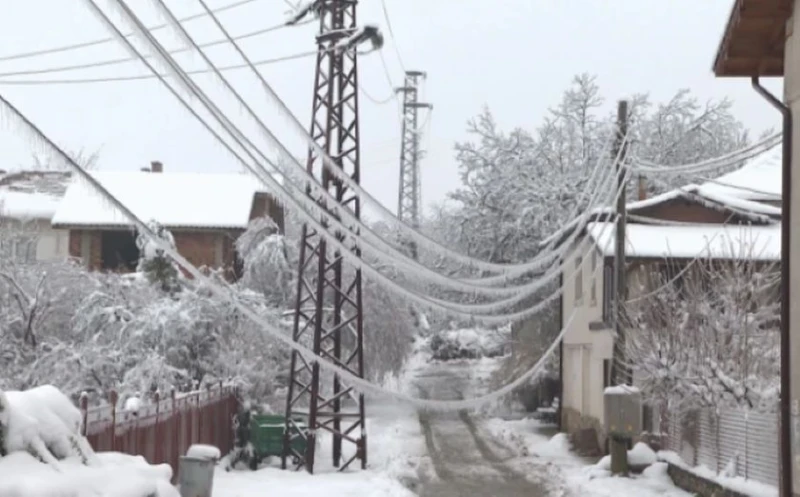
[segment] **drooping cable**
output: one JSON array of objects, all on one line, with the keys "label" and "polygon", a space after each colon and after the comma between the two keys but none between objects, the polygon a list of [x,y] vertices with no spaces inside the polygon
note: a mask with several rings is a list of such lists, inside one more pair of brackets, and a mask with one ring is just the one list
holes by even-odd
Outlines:
[{"label": "drooping cable", "polygon": [[[99,39],[57,47],[26,52],[9,55],[0,56],[0,62],[4,61],[15,60],[68,51],[95,46],[115,41],[113,37]],[[230,4],[212,10],[215,14],[234,9],[256,1],[258,0],[239,0]],[[186,22],[205,17],[207,13],[203,12],[183,17],[180,22]],[[164,28],[168,26],[165,22],[161,24],[149,27],[150,31]],[[131,34],[127,34],[126,36],[131,36]]]}]

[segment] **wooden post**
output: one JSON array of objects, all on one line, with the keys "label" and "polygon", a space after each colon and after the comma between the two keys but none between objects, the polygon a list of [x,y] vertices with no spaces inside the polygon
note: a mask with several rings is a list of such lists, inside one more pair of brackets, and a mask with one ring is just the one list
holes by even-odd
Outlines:
[{"label": "wooden post", "polygon": [[87,420],[88,422],[88,396],[87,392],[83,391],[80,396],[80,407],[82,418],[82,423],[81,427],[80,432],[83,437],[87,437],[88,433]]},{"label": "wooden post", "polygon": [[112,417],[111,426],[111,451],[115,452],[117,448],[116,433],[116,408],[118,399],[118,395],[115,390],[111,390],[109,394],[109,399],[111,406],[111,419]]},{"label": "wooden post", "polygon": [[[614,291],[615,289],[613,318],[614,330],[614,345],[612,353],[612,380],[615,385],[625,384],[627,373],[625,354],[625,324],[623,318],[623,310],[627,297],[627,285],[625,267],[625,249],[627,216],[626,205],[627,182],[625,162],[628,127],[628,103],[625,99],[618,102],[617,121],[618,130],[614,150],[614,157],[619,159],[616,166],[617,170],[619,195],[616,207],[615,252]],[[624,475],[628,472],[627,442],[623,437],[613,436],[609,440],[612,473]]]}]

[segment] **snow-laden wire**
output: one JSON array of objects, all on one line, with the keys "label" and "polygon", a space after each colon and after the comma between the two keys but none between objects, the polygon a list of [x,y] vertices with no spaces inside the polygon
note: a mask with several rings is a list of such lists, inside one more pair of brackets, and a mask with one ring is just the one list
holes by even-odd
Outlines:
[{"label": "snow-laden wire", "polygon": [[[492,310],[496,312],[499,308],[500,309],[517,303],[525,299],[526,295],[520,297],[502,302],[490,304],[476,304],[463,306],[459,309],[466,312],[474,312],[479,310],[484,311]],[[500,293],[507,295],[515,293],[509,289],[492,289],[493,291],[480,290],[478,286],[479,291],[475,292],[476,287],[472,287],[468,290],[463,286],[459,290],[466,292],[470,291],[474,293],[491,294],[499,295]],[[390,260],[389,262],[412,271],[416,268],[407,266],[409,261],[416,263],[403,254],[399,254],[406,259],[403,261]],[[545,286],[548,282],[534,282],[523,287],[530,293],[531,293]],[[318,206],[312,202],[304,195],[300,192],[300,198],[307,203],[305,207],[307,211],[310,207],[318,210]],[[426,276],[434,276],[440,278],[435,281],[441,281],[443,275],[430,271]],[[390,250],[395,250],[389,245],[377,236],[376,240],[382,243],[384,247]],[[297,166],[304,174],[309,174],[298,163]],[[382,257],[381,252],[379,251],[374,253],[378,258]],[[554,279],[558,273],[554,271],[550,280]],[[246,102],[240,99],[240,104],[247,106]],[[310,177],[306,179],[313,182],[313,177]],[[456,281],[460,285],[464,285],[461,281]],[[454,280],[447,280],[448,284]],[[178,64],[173,61],[168,63]],[[277,146],[282,146],[278,141]],[[335,200],[329,197],[328,200]],[[208,100],[206,96],[202,98]],[[283,151],[288,155],[288,151]],[[278,189],[282,189],[279,185]],[[264,159],[268,161],[263,155]]]},{"label": "snow-laden wire", "polygon": [[[96,68],[119,65],[139,60],[130,56],[84,63],[32,69],[27,69],[12,71],[0,72],[0,78],[46,74]],[[283,23],[237,35],[233,38],[237,40],[244,40],[271,33],[284,28],[297,26],[313,22],[313,20],[307,20],[291,26],[284,22]],[[200,45],[204,48],[208,48],[221,45],[228,43],[227,39],[219,39],[208,42],[205,42]],[[170,50],[171,55],[189,51],[191,49],[184,47]],[[277,63],[284,60],[291,60],[283,57],[274,59]]]},{"label": "snow-laden wire", "polygon": [[[61,161],[65,167],[72,170],[106,200],[110,203],[144,235],[157,247],[179,264],[197,280],[203,283],[216,296],[228,302],[259,326],[270,336],[294,350],[310,363],[318,363],[322,369],[335,374],[361,391],[389,397],[409,403],[419,408],[432,410],[449,411],[468,409],[475,409],[498,400],[523,385],[532,377],[540,372],[566,333],[570,330],[578,311],[573,311],[564,327],[550,346],[534,366],[514,380],[494,391],[474,398],[455,401],[445,400],[422,399],[388,389],[362,378],[318,355],[310,348],[293,340],[248,306],[239,301],[229,287],[224,287],[217,281],[207,276],[188,261],[113,195],[97,180],[48,137],[13,105],[0,94],[0,105],[6,116],[20,124],[20,129],[27,134],[36,142],[53,151],[55,159]],[[599,265],[595,269],[595,274],[603,266]],[[90,4],[94,5],[94,0],[85,0]]]},{"label": "snow-laden wire", "polygon": [[[372,274],[384,287],[405,298],[422,305],[427,308],[442,311],[460,318],[472,319],[487,324],[505,324],[510,320],[523,319],[536,313],[558,295],[554,295],[539,304],[522,312],[503,316],[478,316],[470,306],[459,306],[435,299],[426,298],[404,288],[375,270],[355,256],[334,237],[330,237],[329,242],[343,252],[346,259],[355,266],[361,268],[365,273]],[[92,1],[91,5],[96,9],[98,14],[108,23],[110,28],[117,30],[104,14]],[[317,230],[323,230],[322,225],[313,218],[308,219],[312,227]],[[226,146],[246,167],[250,166],[226,145]],[[266,181],[271,182],[271,186],[280,188],[272,178],[267,176]],[[137,51],[127,40],[122,39],[132,50]],[[128,10],[125,3],[120,1],[126,15]],[[134,26],[141,29],[141,23],[134,22]],[[198,117],[191,107],[187,107],[194,115]],[[289,202],[295,199],[289,198]]]},{"label": "snow-laden wire", "polygon": [[782,140],[782,133],[777,133],[765,138],[760,141],[729,153],[720,156],[689,164],[675,165],[669,165],[657,164],[636,158],[632,159],[631,166],[635,172],[651,173],[669,175],[676,175],[707,172],[734,165],[740,162],[762,154],[780,144]]},{"label": "snow-laden wire", "polygon": [[[0,56],[0,62],[34,57],[42,55],[64,52],[103,44],[115,41],[115,36],[90,41],[77,43],[64,46],[19,53],[10,55]],[[240,0],[230,4],[214,9],[214,13],[218,13],[234,9],[256,1],[257,0]],[[206,11],[187,16],[181,19],[181,22],[185,22],[203,18],[207,15]],[[147,28],[152,31],[168,27],[166,23]],[[129,34],[123,36],[131,36]]]},{"label": "snow-laden wire", "polygon": [[389,15],[388,10],[386,3],[386,0],[381,0],[383,14],[387,24],[387,28],[392,38],[392,44],[393,46],[402,70],[405,72],[406,71],[405,67],[394,32],[392,26],[391,19]]},{"label": "snow-laden wire", "polygon": [[[546,254],[537,256],[525,263],[519,264],[499,264],[482,261],[459,253],[433,240],[398,218],[335,164],[327,153],[317,144],[297,118],[255,68],[251,67],[251,72],[258,77],[264,89],[272,101],[277,104],[279,113],[290,121],[290,123],[311,148],[323,161],[328,170],[356,193],[362,200],[376,208],[386,219],[399,228],[401,232],[419,245],[425,247],[443,257],[447,257],[477,269],[495,273],[500,272],[506,275],[510,279],[534,271],[551,262],[553,258]],[[249,59],[245,53],[235,42],[231,42],[246,63]],[[225,34],[227,32],[221,22],[211,12],[210,16]],[[291,162],[296,162],[295,158],[291,156]],[[391,81],[388,72],[387,77]]]},{"label": "snow-laden wire", "polygon": [[[85,78],[78,78],[52,79],[48,78],[40,79],[26,79],[22,80],[8,79],[4,79],[0,80],[0,85],[5,86],[38,86],[55,85],[86,84],[150,80],[158,77],[152,74],[144,74],[142,75],[116,76]],[[316,56],[320,53],[315,50],[295,54],[258,60],[253,62],[255,66],[259,67],[272,64]],[[219,67],[221,71],[226,71],[238,70],[248,68],[247,64],[231,64]],[[187,71],[188,74],[205,74],[210,72],[210,70],[201,69]]]}]

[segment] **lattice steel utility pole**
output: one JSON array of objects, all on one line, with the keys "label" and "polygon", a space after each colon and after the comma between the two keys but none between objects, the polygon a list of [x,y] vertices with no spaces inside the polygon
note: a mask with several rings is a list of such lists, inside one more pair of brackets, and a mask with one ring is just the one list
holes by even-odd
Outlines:
[{"label": "lattice steel utility pole", "polygon": [[[307,225],[303,226],[300,248],[297,293],[292,339],[312,347],[316,355],[341,367],[359,377],[364,377],[364,345],[362,299],[362,279],[360,270],[343,267],[341,254],[327,249],[325,240]],[[312,9],[320,18],[320,29],[317,37],[318,51],[312,108],[311,136],[342,170],[358,183],[360,176],[357,45],[368,40],[377,46],[383,41],[375,27],[358,28],[356,21],[357,0],[317,0]],[[286,469],[288,459],[293,459],[298,469],[304,466],[313,474],[317,439],[321,430],[333,434],[333,463],[343,470],[359,459],[362,469],[366,467],[367,455],[364,397],[335,375],[329,384],[321,374],[319,362],[309,361],[293,350],[286,405],[286,421],[282,465]],[[360,201],[357,195],[332,175],[320,156],[310,150],[306,167],[337,200],[341,206],[360,216]],[[343,450],[343,442],[351,444],[354,450],[346,455]],[[352,251],[360,256],[358,249],[353,245]]]},{"label": "lattice steel utility pole", "polygon": [[[422,154],[420,147],[420,138],[421,132],[419,128],[418,109],[425,109],[432,110],[433,106],[428,103],[420,103],[418,99],[420,80],[426,78],[426,73],[418,71],[406,71],[404,86],[396,89],[397,93],[403,93],[403,114],[398,200],[398,218],[415,228],[419,228],[421,220],[421,186],[420,161]],[[416,244],[411,240],[408,245],[414,259],[418,257]]]}]

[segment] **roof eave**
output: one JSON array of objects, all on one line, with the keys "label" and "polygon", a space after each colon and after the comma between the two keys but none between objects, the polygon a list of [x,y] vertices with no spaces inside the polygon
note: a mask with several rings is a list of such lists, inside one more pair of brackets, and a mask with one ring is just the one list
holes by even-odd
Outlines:
[{"label": "roof eave", "polygon": [[[792,1],[782,0],[766,2],[762,0],[735,0],[722,37],[718,46],[712,69],[716,77],[781,77],[784,73],[784,49],[786,24],[792,13]],[[745,38],[754,36],[762,43],[753,43]],[[739,52],[734,56],[731,52],[735,44]]]}]

